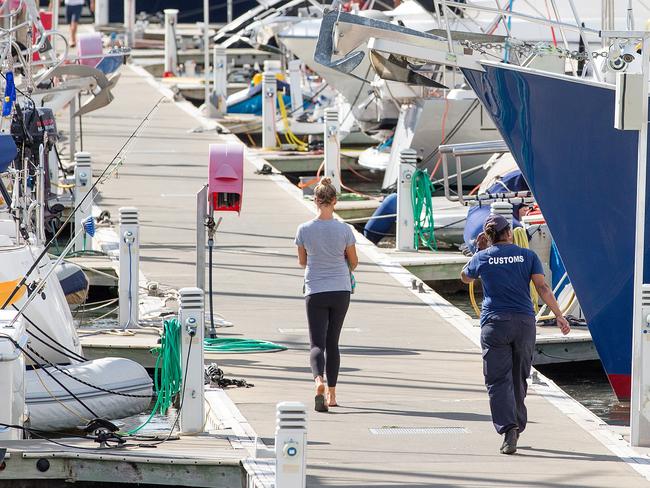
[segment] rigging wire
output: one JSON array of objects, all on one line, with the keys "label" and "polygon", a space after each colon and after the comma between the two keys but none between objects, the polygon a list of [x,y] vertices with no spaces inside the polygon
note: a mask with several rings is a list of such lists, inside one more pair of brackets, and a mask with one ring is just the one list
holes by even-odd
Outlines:
[{"label": "rigging wire", "polygon": [[[104,169],[98,178],[93,183],[90,189],[76,205],[54,236],[48,241],[39,255],[2,305],[0,309],[5,309],[18,292],[22,286],[26,283],[27,279],[36,268],[40,262],[47,253],[54,241],[58,238],[66,224],[68,224],[80,207],[85,203],[86,199],[90,197],[92,202],[95,196],[93,191],[100,182],[103,183],[105,178],[112,174],[109,170],[115,171],[121,163],[120,156],[125,149],[136,136],[144,124],[159,106],[166,97],[162,96],[145,116]],[[117,166],[113,164],[119,159]]]}]

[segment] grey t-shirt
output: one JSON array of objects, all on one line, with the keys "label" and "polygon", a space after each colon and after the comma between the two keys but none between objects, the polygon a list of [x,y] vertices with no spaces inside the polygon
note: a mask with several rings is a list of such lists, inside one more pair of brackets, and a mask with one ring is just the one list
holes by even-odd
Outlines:
[{"label": "grey t-shirt", "polygon": [[307,265],[305,271],[305,295],[333,291],[351,291],[351,283],[350,272],[345,257],[345,249],[356,242],[351,226],[334,219],[328,220],[315,219],[302,224],[298,228],[295,240],[295,245],[304,246],[307,252]]}]

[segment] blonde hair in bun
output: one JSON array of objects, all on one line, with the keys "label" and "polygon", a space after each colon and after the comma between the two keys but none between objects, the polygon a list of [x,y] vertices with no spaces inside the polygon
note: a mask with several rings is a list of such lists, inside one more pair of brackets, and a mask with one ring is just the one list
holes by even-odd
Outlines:
[{"label": "blonde hair in bun", "polygon": [[314,191],[314,201],[318,206],[322,206],[331,205],[336,197],[336,188],[332,185],[331,178],[327,177],[323,177],[315,188]]}]

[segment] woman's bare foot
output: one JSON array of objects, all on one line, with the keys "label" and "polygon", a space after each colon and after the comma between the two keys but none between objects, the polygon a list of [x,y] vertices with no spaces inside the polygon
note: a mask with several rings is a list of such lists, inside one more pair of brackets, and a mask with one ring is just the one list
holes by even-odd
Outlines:
[{"label": "woman's bare foot", "polygon": [[325,385],[323,377],[319,376],[315,378],[316,390],[316,394],[319,395],[323,395],[325,392]]},{"label": "woman's bare foot", "polygon": [[315,410],[319,412],[327,412],[328,408],[324,393],[325,393],[325,385],[322,377],[315,377],[316,390],[315,403]]},{"label": "woman's bare foot", "polygon": [[336,399],[336,392],[335,387],[329,387],[327,396],[328,404],[329,407],[334,407],[338,406]]}]

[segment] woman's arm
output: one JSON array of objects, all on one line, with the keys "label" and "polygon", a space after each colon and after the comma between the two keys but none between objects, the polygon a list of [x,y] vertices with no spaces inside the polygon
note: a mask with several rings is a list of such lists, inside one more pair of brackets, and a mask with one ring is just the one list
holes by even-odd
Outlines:
[{"label": "woman's arm", "polygon": [[298,260],[300,267],[305,268],[307,264],[307,253],[305,248],[306,247],[298,245],[297,248]]},{"label": "woman's arm", "polygon": [[570,327],[568,322],[564,317],[552,291],[544,279],[544,274],[533,274],[531,278],[536,289],[539,295],[551,310],[556,318],[557,324],[564,336],[570,332]]},{"label": "woman's arm", "polygon": [[355,245],[353,244],[346,248],[345,253],[346,258],[350,269],[353,271],[357,268],[358,264],[359,263]]}]

